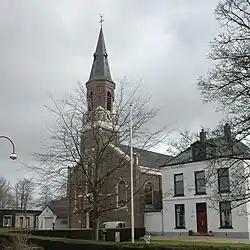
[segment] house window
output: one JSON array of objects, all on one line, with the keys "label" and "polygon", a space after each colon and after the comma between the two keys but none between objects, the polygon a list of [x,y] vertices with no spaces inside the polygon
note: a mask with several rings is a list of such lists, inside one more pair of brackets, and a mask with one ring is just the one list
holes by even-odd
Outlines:
[{"label": "house window", "polygon": [[153,205],[153,184],[151,182],[147,182],[145,185],[144,192],[145,190],[145,204],[148,205]]},{"label": "house window", "polygon": [[30,217],[27,217],[26,220],[26,227],[29,228],[30,228]]},{"label": "house window", "polygon": [[178,204],[176,205],[175,206],[175,220],[177,230],[179,228],[185,228],[185,205],[183,204]]},{"label": "house window", "polygon": [[205,171],[199,171],[195,172],[195,193],[198,194],[205,194],[206,192],[205,174]]},{"label": "house window", "polygon": [[11,227],[12,225],[12,216],[10,215],[4,215],[3,218],[3,227]]},{"label": "house window", "polygon": [[63,220],[62,219],[61,224],[66,225],[68,223],[67,220]]},{"label": "house window", "polygon": [[126,180],[120,180],[117,184],[117,207],[122,208],[127,207],[127,185],[125,181]]},{"label": "house window", "polygon": [[109,90],[107,93],[107,110],[111,111],[111,100],[112,96],[111,98],[111,93]]},{"label": "house window", "polygon": [[22,227],[23,227],[23,217],[20,217],[19,220],[19,226]]},{"label": "house window", "polygon": [[231,206],[231,202],[221,202],[219,203],[220,215],[220,227],[223,228],[232,228],[232,221]]},{"label": "house window", "polygon": [[174,176],[174,195],[177,196],[184,196],[184,189],[183,174],[177,174],[175,175]]},{"label": "house window", "polygon": [[39,218],[40,217],[36,216],[36,223],[35,228],[38,229],[39,225]]},{"label": "house window", "polygon": [[229,174],[229,169],[227,168],[222,168],[218,169],[218,188],[220,193],[230,192],[228,191],[230,191]]}]

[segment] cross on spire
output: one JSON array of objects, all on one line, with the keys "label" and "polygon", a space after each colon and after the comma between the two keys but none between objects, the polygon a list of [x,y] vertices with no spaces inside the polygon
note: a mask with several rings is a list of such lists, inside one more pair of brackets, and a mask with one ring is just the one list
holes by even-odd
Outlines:
[{"label": "cross on spire", "polygon": [[[108,56],[106,48],[104,39],[103,30],[101,26],[97,43],[95,52],[93,56],[94,58],[90,75],[89,80],[90,81],[94,79],[104,79],[112,82],[112,80],[109,65],[108,60]],[[103,15],[99,14],[100,18],[100,19],[99,23],[102,25],[103,19]]]},{"label": "cross on spire", "polygon": [[100,18],[99,24],[100,22],[101,26],[102,28],[102,24],[104,21],[103,17],[104,15],[99,14]]}]

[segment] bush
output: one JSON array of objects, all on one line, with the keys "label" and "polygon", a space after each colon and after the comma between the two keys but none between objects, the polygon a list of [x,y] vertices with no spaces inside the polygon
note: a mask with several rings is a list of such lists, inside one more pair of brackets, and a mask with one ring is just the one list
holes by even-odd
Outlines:
[{"label": "bush", "polygon": [[[116,229],[107,229],[106,232],[107,232],[106,236],[106,240],[109,241],[115,241],[115,234],[116,232],[120,232],[120,241],[127,241],[131,240],[131,228],[118,228]],[[135,228],[135,239],[137,240],[145,235],[145,228]]]},{"label": "bush", "polygon": [[[61,237],[75,239],[80,239],[89,240],[93,239],[93,234],[91,229],[86,229],[84,230],[38,230],[30,231],[30,235],[31,234],[35,236]],[[118,228],[116,229],[106,229],[106,235],[105,237],[106,241],[115,241],[115,234],[116,232],[120,232],[120,241],[129,241],[131,238],[131,228]],[[139,239],[145,235],[145,228],[135,228],[135,239]],[[103,230],[99,230],[99,239],[102,240],[103,238]]]}]

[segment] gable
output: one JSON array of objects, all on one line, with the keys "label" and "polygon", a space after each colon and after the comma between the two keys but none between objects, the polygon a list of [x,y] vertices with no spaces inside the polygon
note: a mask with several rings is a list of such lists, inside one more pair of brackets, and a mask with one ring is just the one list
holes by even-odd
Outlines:
[{"label": "gable", "polygon": [[46,206],[45,208],[39,216],[40,217],[55,217],[56,216],[49,207],[50,206]]},{"label": "gable", "polygon": [[61,198],[63,199],[55,200],[51,201],[48,207],[52,211],[55,216],[59,217],[64,218],[68,216],[68,199],[66,198]]}]

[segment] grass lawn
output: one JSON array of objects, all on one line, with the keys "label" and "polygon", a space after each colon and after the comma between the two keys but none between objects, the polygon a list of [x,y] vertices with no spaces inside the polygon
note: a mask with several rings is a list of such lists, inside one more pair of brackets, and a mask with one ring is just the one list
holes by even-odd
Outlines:
[{"label": "grass lawn", "polygon": [[8,233],[10,231],[15,229],[12,228],[0,228],[0,234],[4,233]]},{"label": "grass lawn", "polygon": [[208,241],[210,242],[204,241],[205,242],[199,241],[194,242],[190,241],[183,241],[165,240],[155,240],[151,241],[151,244],[156,245],[177,246],[215,246],[228,247],[249,248],[250,250],[250,243],[238,243],[224,242],[226,243],[220,242],[214,242]]}]

